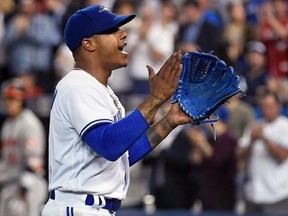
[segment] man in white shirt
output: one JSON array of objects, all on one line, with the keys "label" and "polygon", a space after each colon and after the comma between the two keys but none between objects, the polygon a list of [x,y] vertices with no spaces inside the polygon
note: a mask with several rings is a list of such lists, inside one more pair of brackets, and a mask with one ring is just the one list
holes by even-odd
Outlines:
[{"label": "man in white shirt", "polygon": [[281,115],[281,102],[276,95],[270,92],[265,92],[260,100],[260,104],[263,115],[262,121],[256,122],[248,127],[239,141],[239,160],[245,159],[247,174],[246,172],[247,178],[244,184],[244,192],[247,202],[247,211],[255,211],[274,215],[278,213],[288,215],[288,155],[288,119],[284,116]]},{"label": "man in white shirt", "polygon": [[149,91],[149,83],[147,77],[146,64],[149,64],[156,71],[158,71],[164,63],[167,58],[173,53],[174,49],[174,35],[172,31],[165,25],[159,21],[157,19],[155,8],[149,4],[142,6],[140,16],[141,21],[139,27],[135,29],[131,30],[128,40],[129,46],[129,62],[128,69],[133,82],[133,86],[132,90],[134,94],[142,94],[146,95]]}]

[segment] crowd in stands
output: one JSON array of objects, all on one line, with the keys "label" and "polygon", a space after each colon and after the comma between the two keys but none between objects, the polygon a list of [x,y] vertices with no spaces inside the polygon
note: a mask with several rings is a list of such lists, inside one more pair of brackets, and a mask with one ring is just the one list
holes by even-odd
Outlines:
[{"label": "crowd in stands", "polygon": [[[211,125],[183,126],[172,132],[156,150],[132,168],[132,182],[122,208],[144,208],[147,196],[154,197],[155,209],[183,209],[195,211],[206,211],[255,212],[288,215],[288,70],[288,0],[106,0],[0,0],[0,82],[2,94],[7,81],[12,79],[21,82],[25,91],[25,106],[33,111],[43,122],[48,129],[49,111],[55,84],[74,67],[72,54],[63,42],[63,29],[68,17],[76,10],[89,5],[101,4],[117,14],[129,14],[133,13],[137,15],[133,21],[122,27],[127,33],[128,66],[114,71],[109,84],[119,97],[128,112],[136,107],[149,91],[147,64],[158,71],[165,61],[175,50],[212,52],[234,69],[241,79],[239,85],[245,93],[244,97],[235,96],[217,111],[220,118],[215,124],[217,139],[214,139]],[[7,118],[4,95],[0,104],[1,120]],[[4,149],[1,136],[0,177],[6,176],[1,169]],[[157,114],[156,118],[164,114],[169,102]]]}]

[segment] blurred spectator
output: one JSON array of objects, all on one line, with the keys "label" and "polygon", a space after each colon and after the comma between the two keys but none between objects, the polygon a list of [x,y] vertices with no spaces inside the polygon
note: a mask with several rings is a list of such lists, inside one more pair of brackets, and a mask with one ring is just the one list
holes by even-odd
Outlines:
[{"label": "blurred spectator", "polygon": [[8,78],[7,70],[6,66],[7,64],[6,60],[7,62],[6,50],[4,44],[4,38],[6,30],[6,16],[12,12],[15,6],[15,4],[13,0],[6,0],[0,2],[0,72],[1,70],[0,77],[0,82],[1,82]]},{"label": "blurred spectator", "polygon": [[230,101],[223,106],[226,106],[229,112],[229,117],[227,121],[227,123],[229,130],[233,135],[237,139],[238,139],[242,136],[245,129],[254,119],[253,107],[249,104],[244,101],[243,100],[240,96],[241,95],[237,95],[228,100]]},{"label": "blurred spectator", "polygon": [[[133,0],[119,0],[114,2],[112,9],[112,12],[120,15],[135,14],[136,14],[137,10],[138,7],[136,6],[140,4],[138,4]],[[129,24],[129,23],[126,24],[133,25],[134,25],[133,23]]]},{"label": "blurred spectator", "polygon": [[211,3],[221,18],[222,24],[222,28],[228,23],[229,19],[229,11],[227,11],[227,5],[231,3],[229,2],[238,2],[238,0],[234,1],[236,0],[210,0],[213,2]]},{"label": "blurred spectator", "polygon": [[162,24],[168,28],[173,34],[175,40],[175,38],[178,33],[179,28],[178,19],[179,12],[177,7],[175,3],[174,4],[172,0],[162,0],[161,7],[161,15],[162,21],[161,19]]},{"label": "blurred spectator", "polygon": [[[165,147],[156,158],[152,174],[152,191],[156,198],[156,205],[157,209],[191,209],[196,210],[199,198],[202,203],[204,211],[233,211],[235,206],[236,192],[236,151],[237,143],[236,139],[231,133],[227,131],[227,127],[226,123],[229,119],[229,115],[228,111],[225,107],[221,107],[217,113],[221,118],[215,125],[217,132],[217,140],[215,141],[213,137],[213,131],[210,125],[207,125],[207,131],[195,126],[191,128],[190,126],[180,128],[167,137],[167,143],[165,143]],[[208,132],[208,138],[205,132]]]},{"label": "blurred spectator", "polygon": [[62,33],[62,31],[63,25],[62,27],[64,16],[66,13],[68,5],[69,4],[71,0],[44,0],[44,5],[45,9],[53,19],[60,32]]},{"label": "blurred spectator", "polygon": [[256,34],[253,27],[249,25],[246,21],[246,12],[244,6],[244,4],[240,1],[234,1],[227,4],[228,17],[228,21],[226,25],[224,27],[223,40],[224,46],[227,46],[227,57],[229,58],[230,62],[234,62],[234,66],[237,69],[238,66],[236,62],[241,58],[242,58],[247,41],[251,40],[251,38],[255,38],[255,34]]},{"label": "blurred spectator", "polygon": [[269,77],[267,84],[267,88],[272,92],[278,95],[283,104],[281,113],[287,116],[288,116],[288,79],[285,79],[277,77]]},{"label": "blurred spectator", "polygon": [[67,7],[65,13],[62,18],[62,32],[64,31],[64,27],[68,19],[75,11],[83,8],[90,5],[100,4],[106,7],[110,10],[112,10],[114,3],[115,5],[116,0],[108,0],[110,1],[102,0],[64,0],[67,4]]},{"label": "blurred spectator", "polygon": [[217,7],[218,1],[212,0],[198,0],[199,4],[200,10],[202,10],[204,15],[203,15],[205,20],[218,28],[223,28],[224,22],[222,15]]},{"label": "blurred spectator", "polygon": [[53,81],[53,73],[51,73],[52,68],[53,48],[59,44],[61,40],[60,33],[55,24],[52,18],[45,14],[39,13],[37,10],[37,5],[35,0],[21,0],[18,6],[18,10],[8,24],[5,39],[5,44],[7,52],[9,70],[12,76],[28,73],[32,73],[37,77],[37,81],[40,82],[42,87],[50,91],[51,85]]},{"label": "blurred spectator", "polygon": [[[0,169],[0,184],[1,188],[0,201],[0,215],[10,216],[27,214],[27,216],[39,216],[41,209],[41,207],[47,197],[47,184],[44,176],[45,172],[44,167],[44,156],[46,144],[46,137],[44,127],[36,115],[30,110],[25,108],[25,90],[21,80],[13,79],[12,81],[8,81],[3,84],[3,89],[2,96],[4,100],[4,104],[7,117],[4,122],[1,129],[1,146]],[[21,201],[23,209],[19,209],[17,204]]]},{"label": "blurred spectator", "polygon": [[[88,5],[91,5],[100,4],[106,7],[110,10],[112,10],[114,5],[117,1],[120,1],[118,0],[108,0],[110,1],[104,0],[86,0]],[[130,1],[134,1],[136,0],[132,0]]]},{"label": "blurred spectator", "polygon": [[183,209],[190,210],[195,204],[198,199],[201,180],[201,173],[198,164],[198,157],[199,151],[195,152],[196,148],[191,144],[189,134],[193,129],[189,126],[187,127],[181,127],[174,131],[169,137],[166,143],[165,142],[166,147],[157,158],[154,166],[153,175],[154,173],[152,194],[154,194],[156,199],[156,205],[157,209]]},{"label": "blurred spectator", "polygon": [[61,25],[62,29],[61,34],[64,30],[64,27],[68,19],[75,11],[80,9],[84,7],[85,7],[86,3],[86,0],[82,1],[76,0],[70,0],[70,1],[66,9],[66,11],[62,18],[62,23]]},{"label": "blurred spectator", "polygon": [[254,122],[251,126],[247,127],[243,135],[239,141],[239,160],[243,160],[246,166],[246,180],[244,186],[245,197],[247,202],[247,211],[276,215],[280,214],[283,215],[288,215],[288,177],[287,173],[288,165],[288,118],[280,115],[281,103],[277,95],[269,92],[264,92],[264,93],[259,101],[263,115],[263,119]]},{"label": "blurred spectator", "polygon": [[[155,205],[158,210],[177,209],[189,210],[194,205],[198,195],[200,180],[200,173],[197,167],[198,163],[191,159],[194,149],[196,149],[191,143],[188,134],[192,129],[190,125],[186,126],[182,126],[177,128],[171,133],[167,137],[163,142],[161,146],[157,147],[154,152],[144,159],[143,161],[146,166],[151,168],[150,182],[149,183],[150,194],[155,197]],[[168,110],[171,105],[168,101],[158,111],[155,117],[157,119],[164,115]]]},{"label": "blurred spectator", "polygon": [[132,91],[136,94],[147,94],[149,91],[148,74],[148,70],[146,69],[146,65],[150,65],[155,71],[158,71],[166,59],[173,53],[174,49],[174,33],[164,22],[163,24],[162,14],[159,14],[161,17],[157,19],[156,13],[156,9],[149,4],[145,4],[141,6],[139,15],[141,22],[138,28],[130,31],[127,39],[128,43],[128,51],[129,55],[128,57],[129,63],[128,67],[133,83]]},{"label": "blurred spectator", "polygon": [[207,136],[203,132],[195,130],[190,134],[195,146],[205,146],[204,150],[211,147],[210,154],[206,153],[201,164],[202,180],[199,195],[204,211],[228,211],[233,212],[235,207],[236,195],[236,185],[237,163],[236,151],[237,145],[237,140],[230,132],[227,124],[229,117],[229,113],[226,107],[222,105],[216,112],[220,119],[214,123],[217,131],[217,138],[215,141],[213,135],[214,133],[213,128],[207,124],[205,128],[207,129]]},{"label": "blurred spectator", "polygon": [[285,0],[271,0],[262,5],[261,12],[259,17],[260,21],[259,26],[259,37],[267,47],[267,56],[269,73],[274,76],[282,78],[288,78],[288,11],[288,2]]},{"label": "blurred spectator", "polygon": [[204,18],[204,11],[200,7],[200,3],[196,0],[186,0],[183,4],[180,10],[181,12],[179,15],[179,26],[180,24],[179,32],[177,38],[176,44],[177,48],[185,52],[192,51],[196,49],[200,49],[202,51],[208,52],[217,50],[221,40],[219,40],[222,35],[222,29],[217,27],[209,22]]},{"label": "blurred spectator", "polygon": [[57,49],[54,56],[53,63],[55,70],[55,82],[57,82],[71,71],[74,67],[74,59],[72,53],[66,45],[65,43],[62,43]]},{"label": "blurred spectator", "polygon": [[25,89],[25,106],[30,109],[38,116],[42,118],[43,117],[49,117],[51,104],[52,96],[52,95],[45,93],[42,88],[37,82],[37,81],[34,75],[30,74],[25,74],[15,77],[22,81],[23,84]]},{"label": "blurred spectator", "polygon": [[256,27],[259,23],[259,15],[262,5],[268,0],[243,0],[244,4],[245,4],[245,8],[247,15],[247,22],[252,25]]},{"label": "blurred spectator", "polygon": [[244,90],[246,95],[243,99],[245,101],[255,107],[258,105],[257,97],[261,88],[267,85],[267,82],[269,74],[267,70],[266,52],[266,48],[264,44],[262,42],[258,41],[251,41],[247,43],[245,58],[246,66],[244,71],[242,71],[242,78],[241,82],[245,82],[246,86],[247,87],[242,90]]},{"label": "blurred spectator", "polygon": [[22,83],[25,90],[25,102],[27,106],[27,100],[35,99],[36,98],[43,94],[42,89],[38,86],[36,85],[36,81],[34,76],[30,74],[25,74],[17,77]]},{"label": "blurred spectator", "polygon": [[[58,27],[59,27],[61,33],[61,39],[63,39],[62,36],[63,37],[62,33],[64,29],[64,27],[68,17],[77,10],[78,10],[86,6],[91,3],[92,5],[92,0],[91,2],[87,0],[83,1],[73,0],[45,0],[46,10],[48,10],[56,22]],[[53,63],[55,83],[56,83],[62,78],[70,71],[74,68],[74,60],[71,52],[66,45],[63,41],[57,46],[57,47],[54,54]]]},{"label": "blurred spectator", "polygon": [[[242,100],[241,95],[237,95],[228,100],[230,101],[224,105],[228,108],[229,113],[229,117],[227,123],[229,130],[238,141],[240,137],[242,137],[245,130],[254,120],[255,119],[254,114],[254,110],[252,106],[244,101]],[[245,174],[244,163],[243,165],[242,161],[237,161],[237,165],[236,184],[237,188],[236,193],[237,193],[235,211],[240,214],[244,212],[245,210],[245,204],[243,190],[243,182]]]}]

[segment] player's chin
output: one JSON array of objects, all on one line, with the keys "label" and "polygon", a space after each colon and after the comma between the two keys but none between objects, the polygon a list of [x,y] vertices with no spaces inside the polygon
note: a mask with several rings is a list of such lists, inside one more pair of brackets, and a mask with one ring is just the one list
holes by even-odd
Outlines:
[{"label": "player's chin", "polygon": [[129,64],[128,63],[127,58],[126,60],[118,61],[117,63],[113,64],[112,68],[113,66],[112,70],[113,68],[113,70],[125,67]]},{"label": "player's chin", "polygon": [[128,57],[127,53],[121,53],[123,52],[120,53],[121,57],[119,60],[119,62],[121,65],[121,67],[125,67],[129,64],[128,63],[127,55]]},{"label": "player's chin", "polygon": [[120,64],[118,68],[120,68],[127,67],[128,63],[126,62],[127,63]]}]

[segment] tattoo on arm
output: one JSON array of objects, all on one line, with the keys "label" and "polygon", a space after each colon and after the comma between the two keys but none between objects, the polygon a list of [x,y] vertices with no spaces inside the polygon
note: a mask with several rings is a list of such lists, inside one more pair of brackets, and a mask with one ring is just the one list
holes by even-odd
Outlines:
[{"label": "tattoo on arm", "polygon": [[147,133],[148,138],[150,142],[152,148],[155,148],[163,139],[159,133],[156,132],[158,131],[152,130],[148,130]]},{"label": "tattoo on arm", "polygon": [[155,148],[163,139],[167,137],[167,136],[174,128],[169,124],[168,120],[164,117],[149,128],[146,133],[149,140],[152,148]]},{"label": "tattoo on arm", "polygon": [[163,102],[159,99],[158,99],[153,96],[149,95],[145,100],[145,101],[138,106],[139,111],[140,111],[148,123],[151,124],[153,122],[154,118],[155,115],[158,109]]},{"label": "tattoo on arm", "polygon": [[148,111],[146,116],[147,120],[146,118],[147,122],[151,123],[152,122],[153,122],[154,117],[159,107],[157,106],[158,107],[154,107],[149,113]]}]

